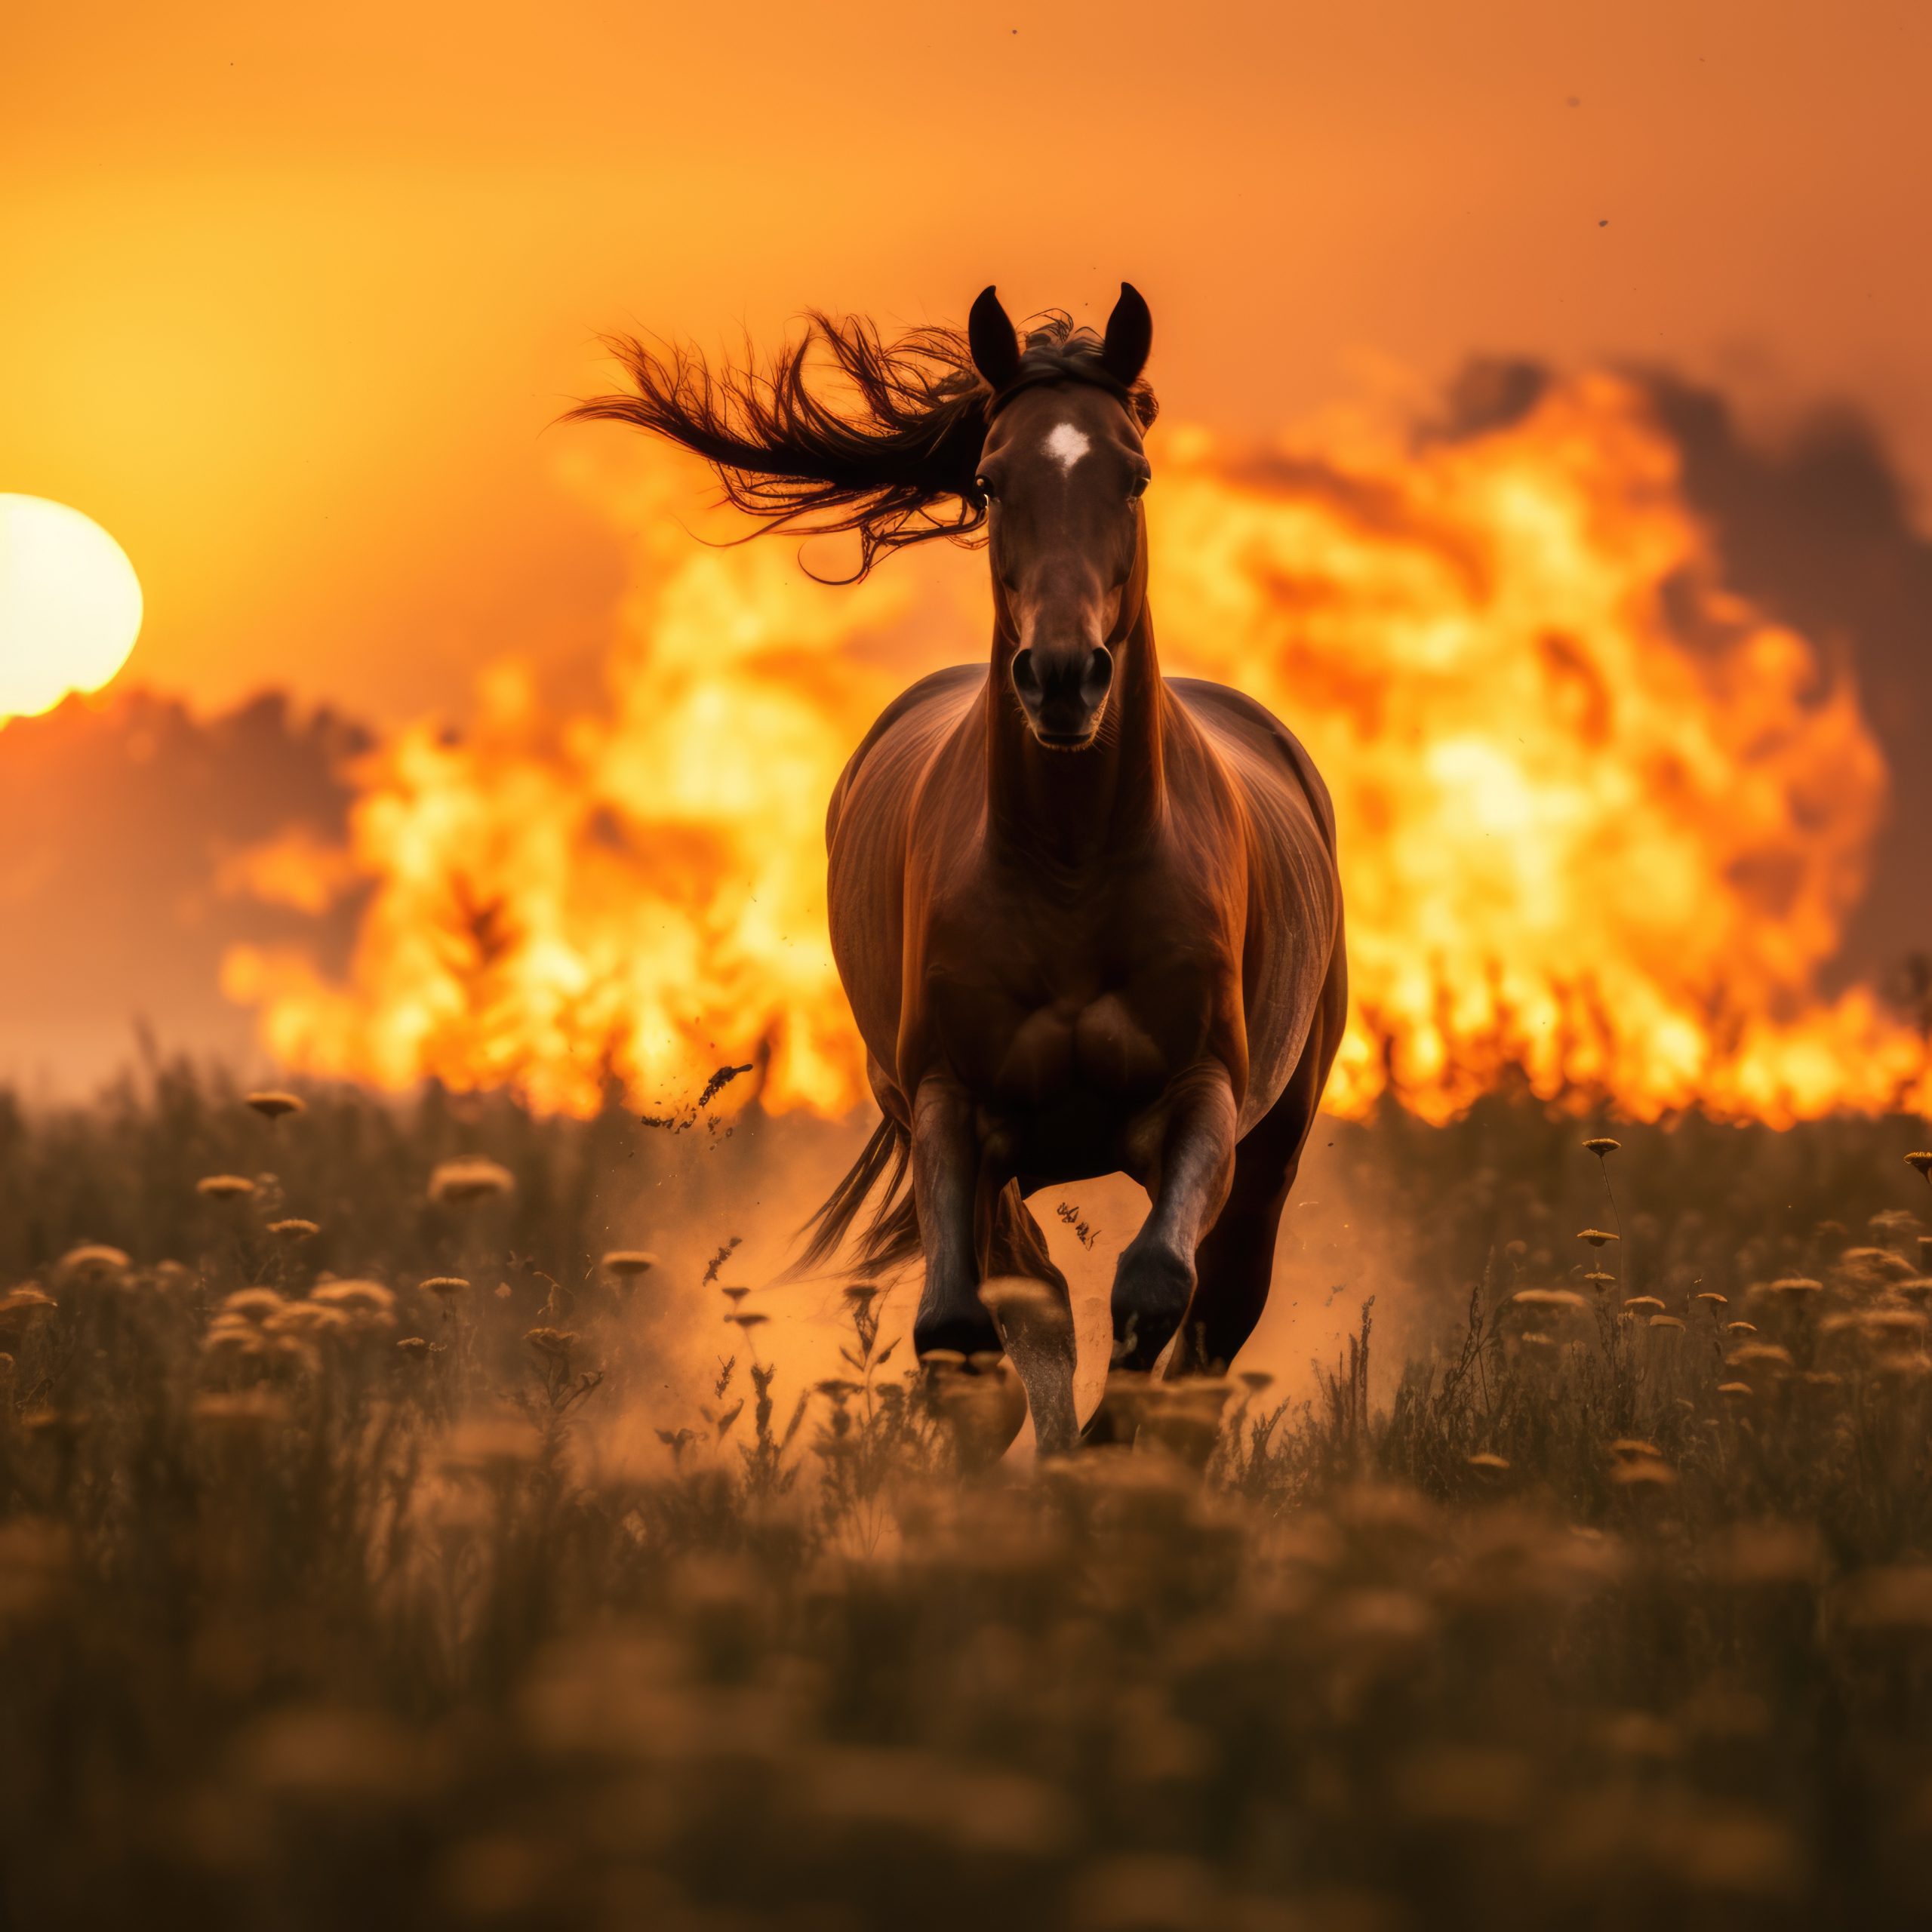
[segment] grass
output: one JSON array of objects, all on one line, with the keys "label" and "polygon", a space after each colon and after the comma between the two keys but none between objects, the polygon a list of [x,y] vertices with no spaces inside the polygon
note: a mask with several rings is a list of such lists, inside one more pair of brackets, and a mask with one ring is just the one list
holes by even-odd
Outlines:
[{"label": "grass", "polygon": [[[329,1094],[271,1123],[218,1081],[169,1069],[81,1113],[0,1113],[0,1896],[9,1925],[812,1927],[1337,1927],[1916,1924],[1932,1906],[1932,1381],[1912,1124],[1838,1122],[1779,1135],[1701,1122],[1620,1134],[1614,1208],[1581,1124],[1500,1101],[1444,1131],[1395,1116],[1330,1132],[1302,1254],[1364,1308],[1348,1344],[1292,1401],[1258,1371],[1189,1394],[1137,1390],[1139,1446],[1038,1469],[992,1460],[1010,1392],[998,1375],[909,1377],[895,1300],[835,1294],[844,1359],[800,1369],[775,1296],[734,1294],[755,1165],[820,1158],[808,1128],[747,1120],[740,1168],[710,1159],[718,1134],[651,1132],[619,1110],[573,1124],[435,1095],[402,1109]],[[646,1246],[638,1202],[681,1244],[641,1274],[602,1269],[606,1250]],[[495,1161],[510,1185],[432,1189],[441,1163]]]}]

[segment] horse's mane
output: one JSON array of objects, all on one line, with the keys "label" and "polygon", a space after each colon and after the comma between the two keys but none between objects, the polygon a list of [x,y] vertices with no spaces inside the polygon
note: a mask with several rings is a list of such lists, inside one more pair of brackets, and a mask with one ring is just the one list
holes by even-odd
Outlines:
[{"label": "horse's mane", "polygon": [[[849,583],[867,575],[882,552],[940,537],[970,543],[986,524],[986,506],[973,486],[995,394],[974,368],[964,332],[936,327],[914,329],[888,343],[870,320],[810,312],[801,337],[779,350],[766,370],[748,355],[746,366],[712,368],[697,350],[675,343],[657,349],[632,337],[606,339],[632,387],[577,405],[566,418],[620,420],[665,437],[709,461],[731,504],[758,519],[761,530],[858,535],[861,555]],[[1038,380],[1047,369],[1078,380],[1081,363],[1099,359],[1101,338],[1055,310],[1031,324],[1021,371]],[[1143,429],[1153,421],[1158,405],[1142,380],[1128,393],[1127,402]]]}]

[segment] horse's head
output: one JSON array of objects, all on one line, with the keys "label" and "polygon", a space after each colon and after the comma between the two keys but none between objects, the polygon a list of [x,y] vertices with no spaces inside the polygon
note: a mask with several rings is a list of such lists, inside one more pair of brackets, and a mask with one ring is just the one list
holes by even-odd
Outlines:
[{"label": "horse's head", "polygon": [[1151,474],[1132,398],[1151,343],[1151,319],[1144,300],[1125,284],[1101,342],[1022,346],[992,288],[983,292],[972,310],[968,336],[975,366],[995,392],[975,485],[988,504],[992,573],[1000,635],[1008,648],[1008,673],[1035,739],[1051,749],[1076,750],[1091,745],[1103,724],[1118,654],[1137,623],[1145,589],[1143,494]]}]

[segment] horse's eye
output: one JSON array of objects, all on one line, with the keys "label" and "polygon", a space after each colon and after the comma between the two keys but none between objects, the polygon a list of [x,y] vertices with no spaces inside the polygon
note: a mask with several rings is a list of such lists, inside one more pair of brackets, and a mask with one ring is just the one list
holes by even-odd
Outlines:
[{"label": "horse's eye", "polygon": [[1135,478],[1131,484],[1128,494],[1130,500],[1137,500],[1145,495],[1151,479],[1150,476],[1141,475]]}]

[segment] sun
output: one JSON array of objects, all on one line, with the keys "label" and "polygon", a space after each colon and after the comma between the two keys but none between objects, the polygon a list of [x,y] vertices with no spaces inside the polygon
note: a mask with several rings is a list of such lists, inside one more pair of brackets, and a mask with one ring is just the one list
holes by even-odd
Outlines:
[{"label": "sun", "polygon": [[48,711],[71,692],[96,691],[118,672],[132,649],[143,620],[143,595],[132,564],[113,537],[85,514],[66,505],[32,496],[0,493],[0,720]]}]

